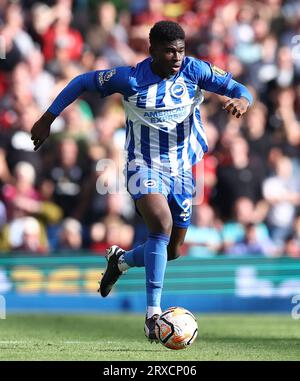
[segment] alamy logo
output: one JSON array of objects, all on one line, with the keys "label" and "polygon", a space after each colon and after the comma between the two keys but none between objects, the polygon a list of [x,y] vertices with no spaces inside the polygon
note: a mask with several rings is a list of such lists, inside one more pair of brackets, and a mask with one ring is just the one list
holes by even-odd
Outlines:
[{"label": "alamy logo", "polygon": [[[123,172],[123,163],[118,163],[111,159],[102,159],[97,162],[96,169],[98,176],[96,183],[96,187],[97,193],[101,195],[112,194],[128,194],[128,192],[132,195],[145,194],[149,193],[148,189],[158,189],[159,192],[169,192],[171,187],[170,166],[169,160],[162,160],[160,164],[154,164],[153,169],[156,174],[160,173],[162,177],[160,182],[159,176],[152,176],[156,178],[148,178],[149,174],[149,169],[146,162],[142,160],[133,160],[128,162]],[[178,173],[172,175],[175,180],[173,186],[174,190],[174,194],[179,195],[185,194],[191,196],[191,200],[185,201],[182,207],[182,218],[189,218],[190,209],[191,205],[199,205],[203,202],[204,190],[204,162],[202,159],[193,169],[193,175],[190,168],[184,174]],[[7,292],[1,289],[1,270],[0,273],[0,292]]]}]

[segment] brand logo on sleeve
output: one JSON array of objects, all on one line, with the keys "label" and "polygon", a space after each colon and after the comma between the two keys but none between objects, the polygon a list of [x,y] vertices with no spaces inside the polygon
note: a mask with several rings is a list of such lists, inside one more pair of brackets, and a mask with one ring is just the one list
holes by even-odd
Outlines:
[{"label": "brand logo on sleeve", "polygon": [[212,65],[211,68],[214,74],[221,76],[226,76],[227,72],[220,68],[214,65]]},{"label": "brand logo on sleeve", "polygon": [[104,74],[103,79],[104,81],[108,81],[110,80],[112,76],[116,74],[116,69],[113,69],[108,71]]},{"label": "brand logo on sleeve", "polygon": [[98,81],[101,86],[106,82],[110,80],[112,76],[116,74],[116,69],[112,69],[108,71],[100,71],[98,77]]}]

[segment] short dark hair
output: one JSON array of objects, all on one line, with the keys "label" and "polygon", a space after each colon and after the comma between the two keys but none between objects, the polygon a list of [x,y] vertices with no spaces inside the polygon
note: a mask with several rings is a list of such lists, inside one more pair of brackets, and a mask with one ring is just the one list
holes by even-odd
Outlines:
[{"label": "short dark hair", "polygon": [[185,37],[185,33],[181,26],[177,23],[172,21],[159,21],[151,28],[149,36],[150,44],[152,44],[164,42],[171,42],[179,39],[184,41]]}]

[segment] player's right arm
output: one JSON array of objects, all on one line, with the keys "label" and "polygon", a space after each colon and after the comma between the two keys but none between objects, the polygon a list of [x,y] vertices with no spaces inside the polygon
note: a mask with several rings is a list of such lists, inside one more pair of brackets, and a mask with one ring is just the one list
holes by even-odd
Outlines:
[{"label": "player's right arm", "polygon": [[124,95],[130,93],[130,83],[129,78],[131,67],[119,67],[114,69],[89,72],[80,75],[76,77],[61,91],[47,110],[34,125],[31,130],[31,138],[33,141],[35,151],[40,147],[49,136],[51,125],[55,119],[65,108],[79,97],[85,91],[99,92],[101,97],[105,97],[114,93],[120,93]]}]

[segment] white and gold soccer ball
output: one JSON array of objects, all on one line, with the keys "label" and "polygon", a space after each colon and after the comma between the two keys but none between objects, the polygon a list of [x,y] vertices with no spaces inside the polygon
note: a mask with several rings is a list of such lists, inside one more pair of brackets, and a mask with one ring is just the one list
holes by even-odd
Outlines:
[{"label": "white and gold soccer ball", "polygon": [[189,311],[181,307],[170,307],[160,315],[155,324],[155,329],[156,335],[160,343],[166,347],[171,349],[176,350],[184,349],[190,346],[195,340],[197,336],[198,328],[196,319],[193,314]]}]

